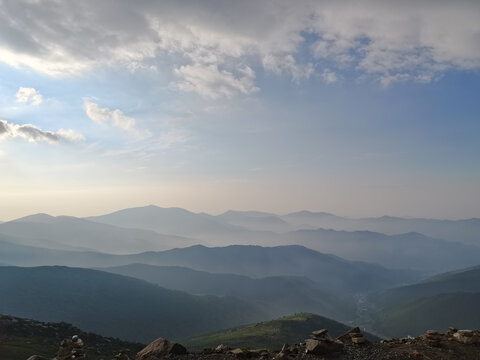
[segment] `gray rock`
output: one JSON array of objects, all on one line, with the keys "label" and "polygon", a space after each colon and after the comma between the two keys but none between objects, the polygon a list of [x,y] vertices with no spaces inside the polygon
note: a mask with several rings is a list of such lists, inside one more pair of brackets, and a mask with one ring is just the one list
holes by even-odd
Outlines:
[{"label": "gray rock", "polygon": [[337,340],[325,339],[327,340],[306,339],[306,353],[309,354],[321,355],[341,351],[343,348],[343,343]]},{"label": "gray rock", "polygon": [[175,342],[171,342],[163,338],[159,338],[148,345],[143,349],[137,353],[136,360],[155,360],[162,359],[166,357],[171,354],[175,355],[179,355],[186,354],[187,352],[186,348],[179,344]]}]

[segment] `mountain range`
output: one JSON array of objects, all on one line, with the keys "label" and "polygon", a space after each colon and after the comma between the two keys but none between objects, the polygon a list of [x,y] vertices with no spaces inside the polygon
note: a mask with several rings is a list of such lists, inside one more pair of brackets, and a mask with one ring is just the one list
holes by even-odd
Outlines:
[{"label": "mountain range", "polygon": [[[474,239],[479,235],[475,220],[467,221],[404,219],[386,217],[371,219],[348,219],[325,213],[299,212],[286,215],[276,215],[271,213],[230,211],[217,216],[201,213],[197,214],[183,209],[148,206],[123,210],[110,214],[82,219],[64,216],[53,217],[45,214],[38,214],[0,224],[0,238],[16,244],[59,250],[92,251],[119,254],[128,254],[146,251],[157,251],[187,247],[199,244],[211,247],[221,247],[231,244],[270,246],[287,245],[300,245],[325,253],[329,253],[349,260],[376,263],[388,268],[417,270],[428,275],[452,270],[462,267],[479,265],[480,247]],[[457,226],[470,233],[468,243],[462,242],[465,238],[460,236],[447,240],[442,236],[436,238],[417,232],[419,224],[430,224],[437,229],[436,234],[440,235],[441,229]],[[359,231],[331,230],[335,228],[368,228],[370,224],[376,224],[373,228],[382,228],[387,234],[367,230]],[[403,224],[403,228],[392,228],[390,224]],[[395,230],[405,230],[405,233],[389,234]],[[318,228],[319,224],[329,229]]]},{"label": "mountain range", "polygon": [[160,335],[176,339],[184,339],[213,331],[219,336],[219,329],[276,318],[293,313],[313,313],[344,322],[360,324],[375,333],[388,336],[417,335],[426,328],[465,327],[480,327],[478,304],[480,291],[480,255],[478,219],[458,220],[406,219],[392,217],[349,219],[330,214],[304,211],[283,215],[252,211],[228,211],[217,216],[174,208],[146,206],[94,217],[82,218],[36,214],[0,224],[0,313],[29,317],[45,321],[68,321],[87,330],[131,340],[147,342]]}]

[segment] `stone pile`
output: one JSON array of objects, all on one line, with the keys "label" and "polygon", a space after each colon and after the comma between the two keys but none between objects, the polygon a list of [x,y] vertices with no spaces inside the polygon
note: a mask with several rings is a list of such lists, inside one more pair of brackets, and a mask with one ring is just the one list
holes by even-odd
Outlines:
[{"label": "stone pile", "polygon": [[428,330],[423,334],[419,337],[422,339],[426,342],[428,343],[428,345],[436,347],[440,346],[441,342],[446,339],[446,335],[442,334],[435,330]]},{"label": "stone pile", "polygon": [[367,340],[366,340],[358,327],[355,327],[344,334],[338,337],[337,340],[338,340],[345,344],[349,344],[362,345],[367,343]]},{"label": "stone pile", "polygon": [[310,354],[320,355],[338,352],[342,350],[344,346],[343,342],[339,340],[335,340],[328,335],[328,330],[322,329],[323,330],[314,331],[311,335],[311,339],[305,340],[305,353]]},{"label": "stone pile", "polygon": [[85,359],[86,357],[84,349],[84,343],[77,335],[73,335],[71,339],[65,339],[60,343],[60,347],[55,358],[52,360],[70,360]]},{"label": "stone pile", "polygon": [[[425,334],[420,335],[419,339],[425,341],[429,346],[436,347],[440,347],[442,344],[442,342],[449,341],[455,341],[464,344],[480,344],[480,330],[459,330],[453,327],[450,327],[448,333],[440,333],[435,330],[427,330]],[[401,342],[405,343],[410,342],[415,340],[415,338],[401,338],[399,339],[395,339],[384,341],[387,342]]]},{"label": "stone pile", "polygon": [[453,333],[453,338],[457,341],[464,344],[480,344],[480,331],[476,330],[458,330],[457,332]]}]

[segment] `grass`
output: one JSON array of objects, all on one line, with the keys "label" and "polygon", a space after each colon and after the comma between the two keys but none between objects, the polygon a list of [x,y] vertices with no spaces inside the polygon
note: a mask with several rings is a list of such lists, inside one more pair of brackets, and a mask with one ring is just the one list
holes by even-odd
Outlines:
[{"label": "grass", "polygon": [[342,334],[350,329],[350,327],[330,319],[309,313],[299,313],[294,315],[281,318],[275,320],[237,327],[200,336],[189,339],[183,344],[191,351],[197,351],[202,349],[215,347],[220,344],[232,347],[279,350],[285,342],[291,344],[301,342],[307,338],[314,331],[324,328],[328,329],[331,336],[336,337]]}]

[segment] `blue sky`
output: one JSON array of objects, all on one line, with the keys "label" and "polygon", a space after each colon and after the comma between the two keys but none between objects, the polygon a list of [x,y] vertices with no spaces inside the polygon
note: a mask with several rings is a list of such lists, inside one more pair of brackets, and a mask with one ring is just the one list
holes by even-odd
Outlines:
[{"label": "blue sky", "polygon": [[480,97],[480,4],[475,1],[443,2],[422,1],[388,2],[244,1],[163,2],[143,1],[62,2],[58,1],[2,1],[0,7],[0,118],[0,219],[5,220],[36,212],[76,215],[97,214],[125,207],[153,204],[217,213],[229,209],[262,210],[282,213],[302,209],[325,211],[351,216],[372,216],[391,215],[454,218],[480,217]]}]

